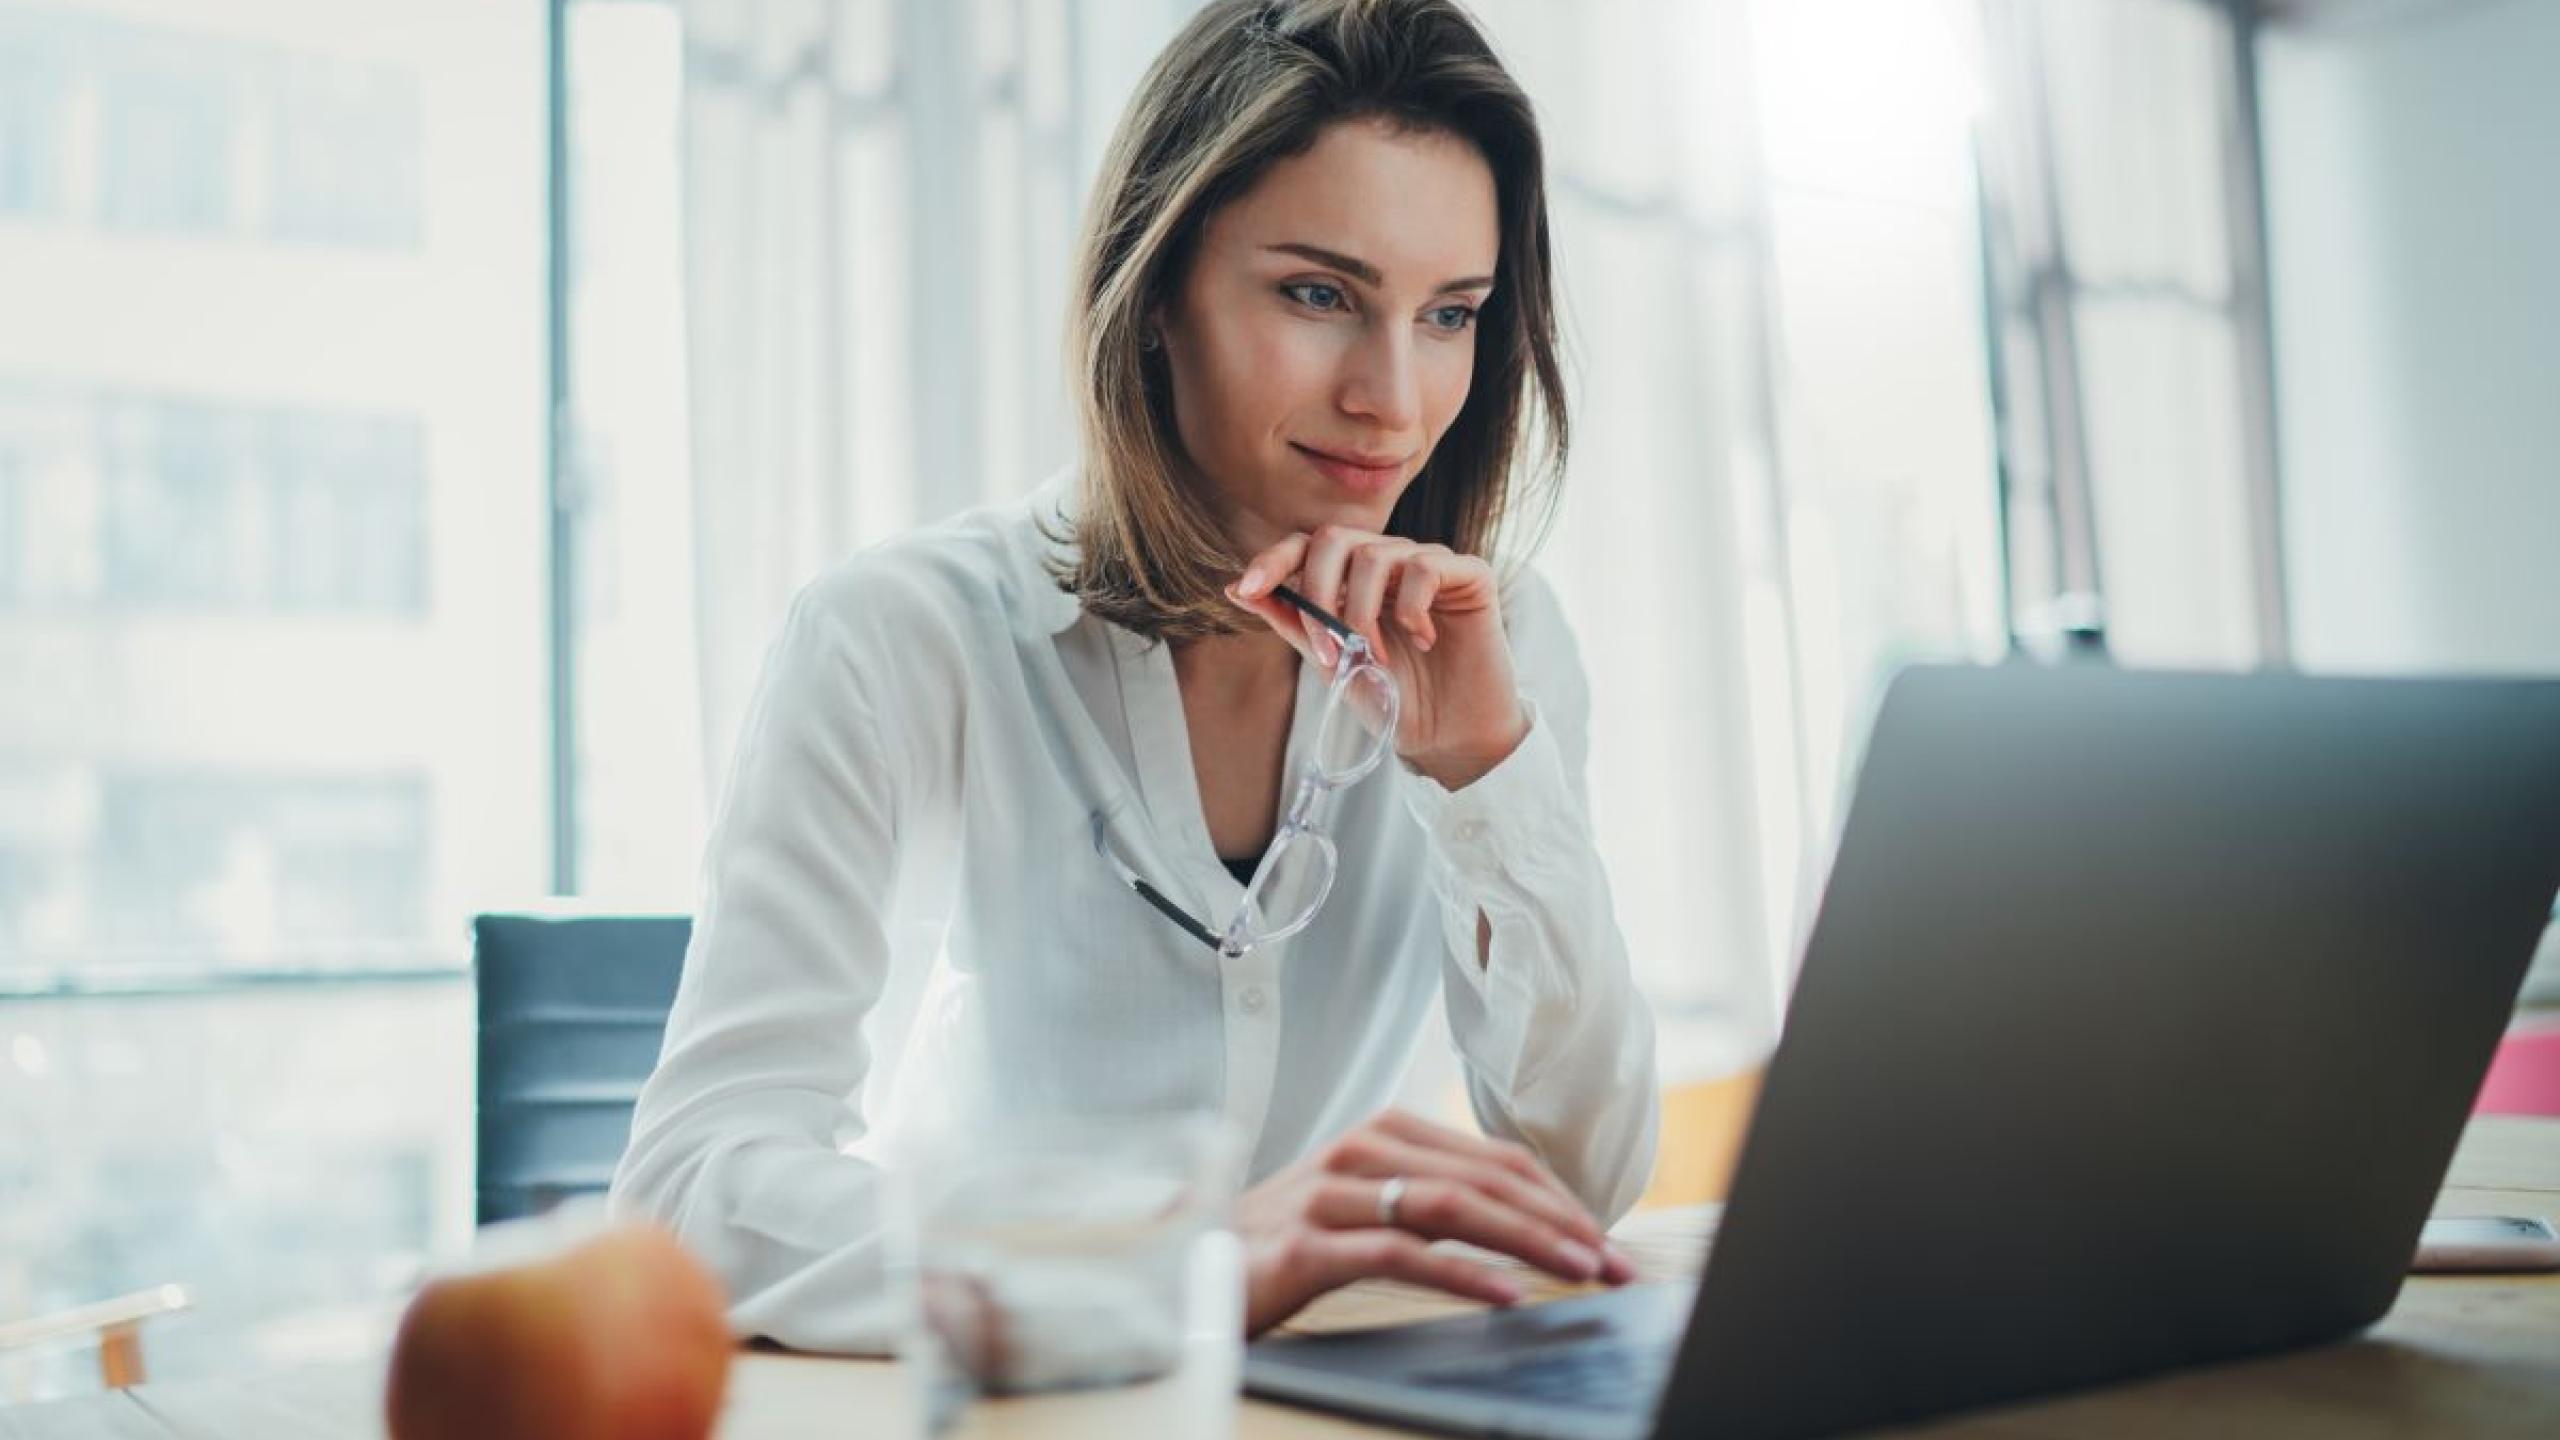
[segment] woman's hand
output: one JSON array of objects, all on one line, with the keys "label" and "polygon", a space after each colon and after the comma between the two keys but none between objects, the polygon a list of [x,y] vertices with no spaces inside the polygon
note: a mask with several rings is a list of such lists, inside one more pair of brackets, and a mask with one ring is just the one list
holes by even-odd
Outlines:
[{"label": "woman's hand", "polygon": [[1326,627],[1271,594],[1283,582],[1360,632],[1397,682],[1403,700],[1395,747],[1403,759],[1450,790],[1460,788],[1498,765],[1524,739],[1529,724],[1519,699],[1500,615],[1497,579],[1487,562],[1446,548],[1344,527],[1326,526],[1279,541],[1255,556],[1226,594],[1330,673],[1339,648]]},{"label": "woman's hand", "polygon": [[[1368,1277],[1392,1278],[1503,1306],[1524,1298],[1516,1282],[1482,1263],[1428,1247],[1434,1239],[1457,1239],[1519,1258],[1570,1282],[1622,1283],[1634,1277],[1633,1265],[1609,1243],[1592,1217],[1524,1147],[1464,1134],[1399,1111],[1388,1111],[1246,1192],[1238,1202],[1237,1225],[1247,1253],[1247,1333],[1259,1334],[1331,1289]],[[1392,1207],[1384,1203],[1390,1182],[1399,1182]]]}]

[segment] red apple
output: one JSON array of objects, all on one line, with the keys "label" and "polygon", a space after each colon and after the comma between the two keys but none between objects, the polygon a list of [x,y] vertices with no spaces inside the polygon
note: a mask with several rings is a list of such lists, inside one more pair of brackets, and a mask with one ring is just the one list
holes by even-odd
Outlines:
[{"label": "red apple", "polygon": [[668,1233],[652,1225],[632,1224],[617,1227],[548,1261],[435,1281],[421,1290],[404,1315],[392,1355],[386,1404],[392,1440],[706,1440],[719,1414],[734,1346],[719,1285]]}]

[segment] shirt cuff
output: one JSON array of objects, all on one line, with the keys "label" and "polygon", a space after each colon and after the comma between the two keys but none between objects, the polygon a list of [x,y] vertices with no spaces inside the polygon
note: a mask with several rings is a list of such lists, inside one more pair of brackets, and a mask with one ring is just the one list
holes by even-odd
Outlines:
[{"label": "shirt cuff", "polygon": [[[1504,931],[1526,925],[1533,933],[1545,912],[1572,910],[1578,858],[1591,842],[1551,727],[1524,697],[1530,728],[1518,747],[1492,770],[1455,792],[1406,766],[1403,790],[1408,809],[1428,836],[1428,871],[1441,915],[1445,947],[1471,998],[1483,1006],[1484,1040],[1495,1053],[1517,1055],[1527,1017],[1549,1000],[1570,1000],[1574,979],[1535,943],[1501,943]],[[1480,956],[1476,929],[1481,914],[1497,935],[1493,956]]]},{"label": "shirt cuff", "polygon": [[1403,766],[1406,806],[1430,838],[1435,856],[1447,865],[1462,889],[1477,894],[1505,874],[1518,878],[1556,844],[1581,828],[1573,795],[1551,727],[1545,724],[1535,701],[1522,698],[1529,729],[1517,747],[1495,767],[1455,792],[1408,765]]}]

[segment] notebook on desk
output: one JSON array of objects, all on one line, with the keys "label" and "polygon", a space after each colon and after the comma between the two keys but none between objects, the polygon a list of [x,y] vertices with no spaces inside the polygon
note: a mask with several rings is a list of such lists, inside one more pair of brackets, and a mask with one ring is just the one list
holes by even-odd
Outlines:
[{"label": "notebook on desk", "polygon": [[1257,1342],[1245,1364],[1255,1394],[1461,1433],[1552,1437],[1797,1436],[1882,1424],[2340,1338],[2388,1310],[2560,884],[2560,682],[2193,675],[2021,667],[1905,671],[1882,704],[1788,1016],[1703,1279],[1370,1331]]}]

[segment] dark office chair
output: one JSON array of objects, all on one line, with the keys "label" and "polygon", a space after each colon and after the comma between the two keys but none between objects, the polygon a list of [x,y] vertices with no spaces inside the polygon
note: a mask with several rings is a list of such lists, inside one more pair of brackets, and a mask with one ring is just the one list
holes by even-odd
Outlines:
[{"label": "dark office chair", "polygon": [[474,920],[474,968],[477,987],[477,1218],[480,1225],[541,1213],[569,1196],[605,1191],[626,1144],[640,1087],[655,1066],[691,930],[688,918],[603,915],[490,914]]}]

